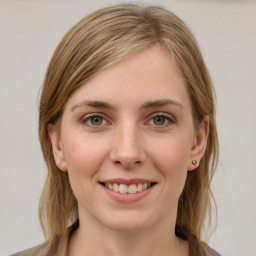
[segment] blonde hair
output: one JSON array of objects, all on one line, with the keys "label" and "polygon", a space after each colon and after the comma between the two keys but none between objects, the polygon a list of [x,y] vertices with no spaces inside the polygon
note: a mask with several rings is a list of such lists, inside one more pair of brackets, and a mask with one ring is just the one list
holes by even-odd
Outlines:
[{"label": "blonde hair", "polygon": [[208,143],[205,154],[197,170],[188,173],[184,189],[179,199],[178,212],[176,224],[176,234],[185,240],[193,236],[200,241],[205,218],[211,214],[211,194],[210,183],[216,167],[218,156],[218,141],[215,120],[215,102],[214,91],[210,77],[196,41],[191,32],[181,19],[171,12],[159,7],[150,6],[146,7],[130,4],[122,4],[101,9],[84,18],[68,31],[59,44],[49,64],[45,78],[41,95],[39,125],[39,134],[41,146],[48,170],[48,175],[41,196],[39,211],[41,226],[52,247],[56,249],[60,237],[69,225],[78,220],[78,211],[77,201],[71,189],[67,173],[60,171],[56,165],[53,157],[51,144],[47,129],[48,124],[59,125],[64,107],[71,94],[93,76],[97,75],[101,71],[131,53],[156,44],[160,44],[168,49],[171,54],[175,59],[184,77],[192,104],[194,124],[196,128],[205,116],[209,116],[210,121]]}]

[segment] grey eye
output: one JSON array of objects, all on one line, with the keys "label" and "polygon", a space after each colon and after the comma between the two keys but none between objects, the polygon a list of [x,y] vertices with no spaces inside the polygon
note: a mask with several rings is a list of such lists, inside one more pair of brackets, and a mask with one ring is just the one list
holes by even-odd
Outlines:
[{"label": "grey eye", "polygon": [[90,117],[88,121],[93,125],[97,126],[102,124],[103,122],[103,118],[99,116],[92,116],[94,117]]},{"label": "grey eye", "polygon": [[82,119],[82,123],[90,127],[92,127],[103,126],[107,124],[107,120],[102,116],[97,114],[89,114],[91,115],[87,115]]},{"label": "grey eye", "polygon": [[153,123],[156,125],[164,125],[166,121],[167,118],[163,116],[158,116],[153,118]]},{"label": "grey eye", "polygon": [[175,123],[175,119],[169,114],[163,113],[158,113],[156,114],[150,118],[150,119],[148,123],[150,125],[152,125],[156,127],[157,125],[160,129],[160,127],[165,127],[169,126],[174,123]]}]

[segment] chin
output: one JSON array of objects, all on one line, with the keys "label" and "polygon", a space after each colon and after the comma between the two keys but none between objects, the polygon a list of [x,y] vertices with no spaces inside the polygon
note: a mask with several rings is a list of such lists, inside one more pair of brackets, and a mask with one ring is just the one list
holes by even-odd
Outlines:
[{"label": "chin", "polygon": [[152,225],[153,225],[152,217],[146,216],[140,216],[142,215],[137,213],[129,214],[123,213],[121,214],[115,214],[111,219],[105,220],[103,224],[108,228],[114,231],[121,232],[136,232],[143,231],[147,229]]}]

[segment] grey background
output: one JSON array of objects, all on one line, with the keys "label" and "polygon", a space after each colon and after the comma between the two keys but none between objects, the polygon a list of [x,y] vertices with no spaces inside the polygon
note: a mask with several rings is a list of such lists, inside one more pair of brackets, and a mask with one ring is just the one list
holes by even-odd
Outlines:
[{"label": "grey background", "polygon": [[[37,135],[38,105],[38,96],[47,65],[56,46],[66,31],[75,23],[87,14],[98,8],[114,3],[119,3],[125,1],[85,1],[16,0],[0,1],[0,175],[0,255],[6,255],[36,245],[44,240],[39,224],[37,213],[38,203],[46,172],[41,153]],[[173,11],[187,23],[196,36],[213,79],[217,93],[218,100],[217,117],[220,141],[220,161],[213,185],[213,189],[218,207],[219,216],[217,229],[208,241],[219,252],[224,255],[240,256],[244,255],[256,256],[256,136],[256,1],[228,1],[162,0],[156,1],[134,1],[161,5]]]}]

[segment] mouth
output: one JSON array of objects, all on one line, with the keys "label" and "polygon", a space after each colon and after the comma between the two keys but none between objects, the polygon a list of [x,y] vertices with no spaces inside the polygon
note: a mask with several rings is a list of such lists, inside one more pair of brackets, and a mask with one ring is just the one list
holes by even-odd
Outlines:
[{"label": "mouth", "polygon": [[158,183],[151,180],[143,179],[131,179],[115,178],[117,179],[112,179],[101,181],[98,183],[102,186],[114,192],[122,194],[134,194],[139,193],[152,187],[156,185]]},{"label": "mouth", "polygon": [[149,196],[154,190],[155,185],[156,186],[157,182],[151,180],[145,179],[131,179],[117,178],[113,178],[115,179],[102,180],[98,182],[101,186],[108,196],[117,202],[123,204],[129,204],[137,202],[143,200],[144,198]]},{"label": "mouth", "polygon": [[[134,194],[139,193],[152,187],[156,185],[158,183],[154,182],[139,182],[135,183],[127,182],[124,183],[120,182],[99,182],[99,184],[114,192],[122,194]],[[126,184],[129,183],[131,184]]]}]

